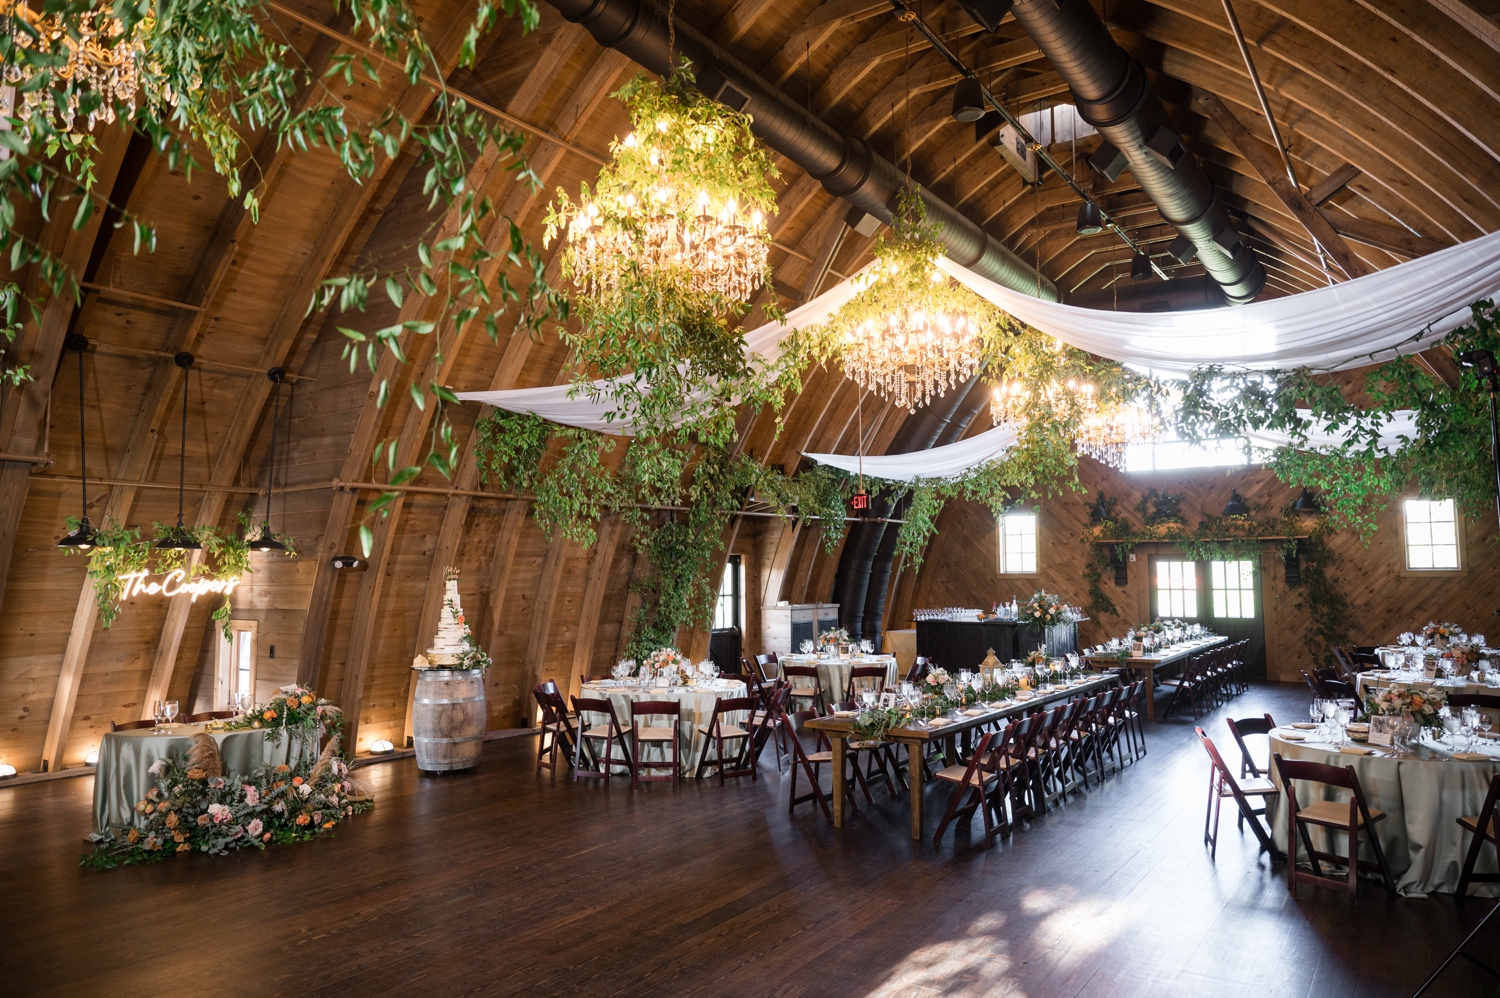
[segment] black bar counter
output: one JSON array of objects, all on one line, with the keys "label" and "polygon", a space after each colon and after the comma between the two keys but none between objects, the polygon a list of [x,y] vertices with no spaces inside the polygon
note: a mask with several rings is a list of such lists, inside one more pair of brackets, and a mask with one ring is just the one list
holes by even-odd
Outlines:
[{"label": "black bar counter", "polygon": [[1024,658],[1024,654],[1044,644],[1049,657],[1058,657],[1077,650],[1077,623],[1051,625],[1045,628],[1038,625],[994,620],[972,621],[924,620],[916,622],[916,654],[927,657],[935,665],[953,672],[964,669],[977,669],[990,648],[1002,663]]}]

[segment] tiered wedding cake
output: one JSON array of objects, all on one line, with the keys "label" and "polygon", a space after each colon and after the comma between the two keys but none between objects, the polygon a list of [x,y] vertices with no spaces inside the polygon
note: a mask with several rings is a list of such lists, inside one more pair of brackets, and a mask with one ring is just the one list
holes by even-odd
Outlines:
[{"label": "tiered wedding cake", "polygon": [[428,665],[436,667],[457,665],[467,648],[466,637],[469,633],[462,610],[456,573],[450,573],[446,579],[444,597],[434,644],[424,656]]}]

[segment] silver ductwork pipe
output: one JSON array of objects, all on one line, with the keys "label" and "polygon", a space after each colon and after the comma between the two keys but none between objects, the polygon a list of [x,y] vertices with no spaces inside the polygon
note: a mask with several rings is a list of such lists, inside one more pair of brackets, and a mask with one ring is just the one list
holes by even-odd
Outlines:
[{"label": "silver ductwork pipe", "polygon": [[[787,157],[820,182],[827,191],[887,223],[906,177],[890,162],[873,151],[863,139],[842,135],[679,18],[676,25],[675,50],[669,57],[666,14],[647,0],[548,0],[565,18],[586,28],[601,45],[618,50],[649,71],[666,77],[671,59],[689,58],[700,92],[752,117],[754,134],[769,147]],[[1049,300],[1060,299],[1055,285],[925,186],[921,192],[930,219],[942,223],[941,237],[949,257],[969,269],[1008,288]]]},{"label": "silver ductwork pipe", "polygon": [[1113,181],[1126,166],[1163,216],[1180,234],[1171,251],[1182,263],[1197,257],[1231,304],[1243,304],[1255,298],[1265,284],[1266,274],[1252,247],[1234,230],[1214,185],[1174,128],[1159,97],[1152,92],[1142,66],[1118,47],[1088,0],[1017,0],[1010,9],[1070,88],[1080,116],[1098,130],[1106,143],[1090,159],[1091,164]]}]

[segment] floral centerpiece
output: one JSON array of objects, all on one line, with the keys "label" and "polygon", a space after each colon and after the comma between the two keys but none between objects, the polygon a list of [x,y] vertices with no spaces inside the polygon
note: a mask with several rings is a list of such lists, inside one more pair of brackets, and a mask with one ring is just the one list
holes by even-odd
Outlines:
[{"label": "floral centerpiece", "polygon": [[1467,673],[1483,656],[1482,649],[1479,644],[1470,641],[1464,643],[1450,642],[1446,650],[1445,658],[1450,659],[1455,670],[1461,673]]},{"label": "floral centerpiece", "polygon": [[689,681],[690,660],[674,647],[661,647],[652,652],[644,661],[643,668],[649,673],[655,673],[667,682],[685,682]]},{"label": "floral centerpiece", "polygon": [[343,723],[342,711],[328,700],[318,697],[314,691],[295,685],[289,685],[280,688],[267,704],[252,707],[244,716],[228,721],[225,726],[229,729],[262,728],[281,731],[286,730],[310,736],[324,729],[336,733],[341,731]]},{"label": "floral centerpiece", "polygon": [[1045,669],[1048,664],[1048,658],[1044,649],[1038,648],[1028,653],[1024,661],[1027,666],[1035,670]]},{"label": "floral centerpiece", "polygon": [[343,821],[374,806],[368,792],[351,778],[346,763],[337,755],[338,737],[332,738],[316,761],[305,760],[297,766],[267,764],[244,776],[222,775],[222,761],[211,738],[203,735],[188,754],[159,759],[149,770],[157,783],[134,806],[144,825],[113,827],[80,862],[101,869],[158,862],[173,854],[195,851],[221,855],[236,849],[308,840],[326,833]]},{"label": "floral centerpiece", "polygon": [[837,651],[841,645],[848,645],[851,639],[847,629],[841,627],[827,630],[819,634],[816,639],[817,647],[820,652]]},{"label": "floral centerpiece", "polygon": [[1434,728],[1442,728],[1441,710],[1446,706],[1446,695],[1435,689],[1414,689],[1401,684],[1393,684],[1388,687],[1373,689],[1367,693],[1365,701],[1366,710],[1370,715],[1406,716],[1419,725]]},{"label": "floral centerpiece", "polygon": [[1043,590],[1037,590],[1029,599],[1020,605],[1018,614],[1020,622],[1038,624],[1044,626],[1072,622],[1077,618],[1071,608],[1061,597]]},{"label": "floral centerpiece", "polygon": [[950,676],[946,669],[939,667],[931,668],[924,678],[924,680],[927,685],[936,689],[940,689],[952,681]]},{"label": "floral centerpiece", "polygon": [[1444,648],[1451,642],[1464,633],[1458,625],[1451,623],[1439,623],[1429,622],[1421,631],[1422,636],[1437,647]]}]

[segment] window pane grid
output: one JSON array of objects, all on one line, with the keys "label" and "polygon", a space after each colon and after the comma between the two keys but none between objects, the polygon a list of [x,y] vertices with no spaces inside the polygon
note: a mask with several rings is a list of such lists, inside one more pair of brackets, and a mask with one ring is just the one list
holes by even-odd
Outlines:
[{"label": "window pane grid", "polygon": [[1251,619],[1255,615],[1253,563],[1248,560],[1216,561],[1210,563],[1210,576],[1214,617],[1219,618]]},{"label": "window pane grid", "polygon": [[1403,512],[1405,531],[1406,565],[1408,569],[1457,569],[1459,565],[1456,514],[1453,499],[1429,500],[1411,498],[1403,500]]},{"label": "window pane grid", "polygon": [[738,556],[734,556],[726,563],[715,607],[713,627],[718,629],[741,626],[739,599],[740,592],[739,575],[742,566]]},{"label": "window pane grid", "polygon": [[1001,572],[1007,574],[1034,574],[1037,570],[1037,516],[1031,512],[1012,512],[1001,516]]},{"label": "window pane grid", "polygon": [[1157,616],[1166,617],[1196,618],[1198,614],[1197,597],[1196,564],[1192,562],[1176,561],[1157,561]]}]

